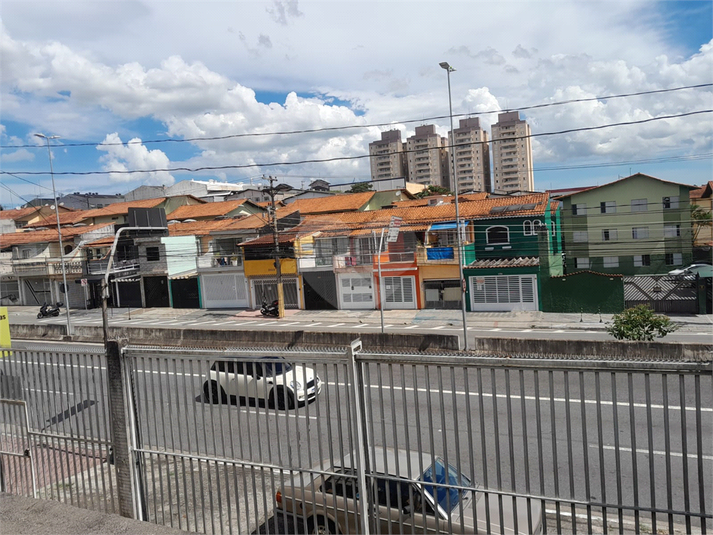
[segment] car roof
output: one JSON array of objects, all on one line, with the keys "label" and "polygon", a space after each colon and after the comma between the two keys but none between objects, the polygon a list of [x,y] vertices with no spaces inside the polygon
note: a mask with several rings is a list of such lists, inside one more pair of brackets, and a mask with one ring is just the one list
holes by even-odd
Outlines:
[{"label": "car roof", "polygon": [[[370,459],[373,464],[370,468],[371,471],[415,480],[419,479],[422,474],[439,456],[424,452],[412,451],[376,446],[371,453]],[[347,455],[342,462],[342,468],[356,468],[356,461],[352,455]]]}]

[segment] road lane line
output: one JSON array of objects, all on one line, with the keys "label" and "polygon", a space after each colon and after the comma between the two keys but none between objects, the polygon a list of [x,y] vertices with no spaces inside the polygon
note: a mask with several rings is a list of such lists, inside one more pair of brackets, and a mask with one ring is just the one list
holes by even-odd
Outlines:
[{"label": "road lane line", "polygon": [[338,323],[336,324],[335,324],[327,326],[329,328],[341,326],[346,325],[343,323]]},{"label": "road lane line", "polygon": [[306,326],[313,326],[322,325],[322,323],[320,322],[314,322],[316,323],[311,323]]},{"label": "road lane line", "polygon": [[[650,453],[656,455],[666,455],[667,452],[660,450],[654,450],[650,452],[646,449],[637,448],[636,453],[642,455],[647,455]],[[618,451],[626,453],[632,453],[632,448],[620,446]],[[617,450],[615,446],[605,445],[600,446],[604,450],[613,451]],[[683,454],[679,452],[669,452],[669,455],[673,457],[682,458]],[[698,459],[698,454],[694,453],[687,453],[687,459]],[[707,461],[713,461],[713,455],[705,455],[705,454],[700,457]],[[589,448],[599,448],[599,444],[589,444]]]},{"label": "road lane line", "polygon": [[495,329],[490,329],[491,332],[498,332],[503,330],[500,328],[493,328]]},{"label": "road lane line", "polygon": [[289,326],[299,324],[301,323],[298,321],[294,321],[292,322],[285,323],[281,323],[278,325],[285,326]]},{"label": "road lane line", "polygon": [[419,327],[419,325],[412,325],[410,326],[404,328],[406,329],[413,329]]},{"label": "road lane line", "polygon": [[431,327],[430,329],[435,330],[440,330],[445,328],[446,327],[442,325],[442,326]]}]

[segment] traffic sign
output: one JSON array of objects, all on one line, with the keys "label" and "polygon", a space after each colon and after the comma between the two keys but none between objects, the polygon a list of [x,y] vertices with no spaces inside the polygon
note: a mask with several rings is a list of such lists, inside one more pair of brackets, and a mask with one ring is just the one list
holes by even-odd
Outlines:
[{"label": "traffic sign", "polygon": [[88,280],[86,278],[82,278],[81,281],[81,286],[84,287],[88,286]]},{"label": "traffic sign", "polygon": [[387,241],[388,243],[392,243],[397,241],[400,227],[402,222],[402,217],[392,216],[390,222],[388,230]]}]

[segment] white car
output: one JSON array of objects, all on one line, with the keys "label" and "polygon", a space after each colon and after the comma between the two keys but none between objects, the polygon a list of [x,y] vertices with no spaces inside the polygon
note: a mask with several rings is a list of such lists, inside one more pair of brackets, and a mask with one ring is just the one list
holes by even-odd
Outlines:
[{"label": "white car", "polygon": [[321,381],[313,369],[305,366],[293,365],[280,357],[264,357],[256,361],[222,360],[214,362],[210,368],[209,375],[203,386],[205,398],[213,403],[226,403],[232,398],[262,400],[268,402],[269,406],[284,409],[291,409],[315,399],[321,391]]},{"label": "white car", "polygon": [[686,267],[672,270],[667,273],[671,276],[698,275],[703,278],[708,277],[713,277],[713,265],[709,264],[701,263],[697,263]]}]

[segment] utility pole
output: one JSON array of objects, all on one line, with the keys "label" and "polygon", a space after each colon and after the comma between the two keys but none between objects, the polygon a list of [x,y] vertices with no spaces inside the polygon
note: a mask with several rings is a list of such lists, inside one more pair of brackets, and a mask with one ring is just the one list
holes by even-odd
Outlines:
[{"label": "utility pole", "polygon": [[285,314],[283,285],[282,282],[280,250],[279,241],[278,225],[276,213],[275,197],[276,189],[274,184],[278,179],[269,175],[268,180],[270,185],[268,190],[271,201],[271,221],[274,243],[274,259],[276,274],[277,284],[278,318],[284,318]]}]

